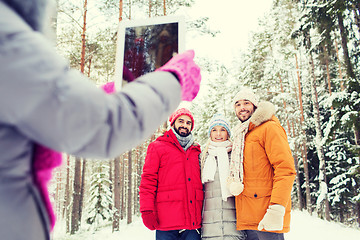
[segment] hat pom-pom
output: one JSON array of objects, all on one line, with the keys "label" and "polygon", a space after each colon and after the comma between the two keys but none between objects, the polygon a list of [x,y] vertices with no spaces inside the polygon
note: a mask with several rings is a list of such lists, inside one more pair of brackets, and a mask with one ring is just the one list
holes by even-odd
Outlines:
[{"label": "hat pom-pom", "polygon": [[242,193],[242,192],[244,188],[244,187],[243,183],[239,182],[231,182],[229,185],[229,189],[230,193],[234,196],[237,196]]}]

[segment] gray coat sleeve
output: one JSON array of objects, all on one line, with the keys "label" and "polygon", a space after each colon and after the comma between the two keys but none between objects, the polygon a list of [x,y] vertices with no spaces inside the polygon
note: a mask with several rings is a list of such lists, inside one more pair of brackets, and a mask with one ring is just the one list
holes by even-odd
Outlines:
[{"label": "gray coat sleeve", "polygon": [[180,103],[181,93],[181,86],[172,74],[165,72],[156,72],[141,77],[134,82],[126,85],[121,92],[109,95],[97,87],[78,71],[69,69],[68,64],[56,53],[51,44],[39,34],[31,31],[23,31],[18,33],[1,35],[0,48],[0,72],[1,76],[0,97],[0,124],[5,124],[16,129],[29,139],[59,151],[65,152],[83,157],[96,158],[112,158],[139,144],[153,133],[156,129]]}]

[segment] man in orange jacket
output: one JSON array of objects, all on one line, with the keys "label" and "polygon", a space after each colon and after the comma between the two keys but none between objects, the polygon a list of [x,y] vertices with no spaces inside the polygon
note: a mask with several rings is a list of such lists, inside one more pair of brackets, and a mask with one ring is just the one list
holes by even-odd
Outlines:
[{"label": "man in orange jacket", "polygon": [[245,230],[247,234],[247,240],[284,240],[284,233],[289,232],[290,224],[291,198],[292,186],[296,175],[293,158],[291,152],[287,139],[286,133],[279,121],[274,115],[275,111],[274,105],[268,102],[259,102],[258,98],[250,88],[242,88],[235,97],[233,101],[235,113],[240,121],[234,129],[234,141],[230,166],[230,175],[228,181],[228,186],[231,193],[236,196],[236,204],[237,230]]}]

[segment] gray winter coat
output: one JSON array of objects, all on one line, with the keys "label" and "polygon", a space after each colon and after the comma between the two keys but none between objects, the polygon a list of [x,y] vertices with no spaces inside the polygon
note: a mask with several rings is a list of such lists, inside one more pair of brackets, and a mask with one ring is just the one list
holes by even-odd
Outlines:
[{"label": "gray winter coat", "polygon": [[226,202],[222,200],[220,183],[219,176],[219,168],[217,168],[213,182],[208,182],[204,184],[204,189],[205,193],[204,202],[203,216],[202,223],[202,239],[213,240],[244,240],[246,237],[245,232],[236,230],[236,224],[235,197],[229,197]]},{"label": "gray winter coat", "polygon": [[112,95],[107,95],[76,70],[71,70],[68,65],[55,51],[52,45],[39,33],[34,31],[13,11],[0,1],[0,230],[1,240],[40,240],[49,239],[49,228],[47,216],[32,179],[31,171],[33,147],[35,142],[59,151],[83,157],[96,158],[112,158],[140,143],[156,129],[180,103],[180,85],[172,74],[165,72],[151,73],[126,86],[123,91]]}]

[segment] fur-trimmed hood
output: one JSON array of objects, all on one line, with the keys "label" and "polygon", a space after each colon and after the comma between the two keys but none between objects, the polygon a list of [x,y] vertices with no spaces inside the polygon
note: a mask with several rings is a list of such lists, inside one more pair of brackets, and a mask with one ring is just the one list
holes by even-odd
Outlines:
[{"label": "fur-trimmed hood", "polygon": [[256,127],[267,121],[271,120],[275,113],[275,106],[271,103],[267,101],[263,101],[259,103],[257,108],[254,112],[252,116],[250,118],[250,124],[251,124],[255,125],[252,127]]}]

